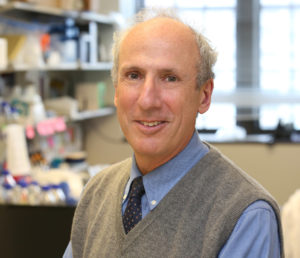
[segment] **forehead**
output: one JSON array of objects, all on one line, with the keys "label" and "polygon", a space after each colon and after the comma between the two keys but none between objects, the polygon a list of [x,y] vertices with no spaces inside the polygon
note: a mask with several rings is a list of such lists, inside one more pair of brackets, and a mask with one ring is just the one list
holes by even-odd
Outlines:
[{"label": "forehead", "polygon": [[164,34],[167,33],[172,32],[175,34],[179,34],[184,35],[188,37],[192,35],[192,30],[186,25],[181,22],[176,20],[176,19],[165,17],[157,17],[137,24],[130,29],[127,35],[128,37],[131,33],[133,35],[136,33],[143,33],[141,32],[147,33],[151,32],[152,33],[160,33]]},{"label": "forehead", "polygon": [[132,28],[124,38],[121,43],[119,57],[120,63],[135,59],[135,57],[140,57],[138,58],[146,57],[153,62],[158,61],[161,65],[164,61],[184,64],[185,63],[194,64],[198,63],[199,57],[199,52],[194,34],[190,28],[183,24],[171,18],[154,18],[154,19],[141,23]]}]

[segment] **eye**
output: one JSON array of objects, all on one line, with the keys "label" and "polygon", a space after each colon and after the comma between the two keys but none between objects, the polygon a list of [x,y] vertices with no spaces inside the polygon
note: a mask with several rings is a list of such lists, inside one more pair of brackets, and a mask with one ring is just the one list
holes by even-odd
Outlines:
[{"label": "eye", "polygon": [[175,76],[173,75],[169,75],[165,77],[165,81],[170,82],[174,82],[178,81],[178,78]]},{"label": "eye", "polygon": [[139,79],[140,76],[138,72],[131,72],[127,73],[127,78],[131,80],[135,80]]}]

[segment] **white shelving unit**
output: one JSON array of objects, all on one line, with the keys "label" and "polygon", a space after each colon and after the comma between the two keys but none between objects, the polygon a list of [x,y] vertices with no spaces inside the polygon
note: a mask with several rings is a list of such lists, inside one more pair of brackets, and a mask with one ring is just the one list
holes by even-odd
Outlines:
[{"label": "white shelving unit", "polygon": [[64,10],[56,8],[28,3],[14,1],[6,4],[0,4],[0,12],[4,15],[10,17],[16,16],[20,18],[32,13],[45,15],[49,17],[52,16],[64,18],[72,18],[76,20],[89,21],[93,21],[99,23],[106,24],[110,25],[115,23],[114,19],[109,16],[91,12],[83,11],[82,12],[76,11]]},{"label": "white shelving unit", "polygon": [[82,71],[110,71],[112,67],[112,62],[98,62],[93,64],[87,63],[69,63],[61,64],[54,66],[50,66],[46,65],[41,67],[30,67],[26,65],[19,65],[16,67],[8,68],[4,69],[0,69],[0,74],[9,73],[19,72],[34,71],[77,71],[75,70]]},{"label": "white shelving unit", "polygon": [[14,2],[9,2],[5,4],[0,5],[1,11],[2,13],[15,12],[23,12],[21,13],[30,12],[35,12],[43,14],[57,16],[68,17],[77,18],[78,16],[78,12],[74,11],[70,11],[62,10],[61,9],[37,5],[35,4],[12,1]]},{"label": "white shelving unit", "polygon": [[111,107],[105,107],[98,110],[92,110],[80,112],[75,115],[71,117],[71,121],[72,121],[76,122],[81,121],[98,117],[102,117],[114,114],[115,112],[115,108]]},{"label": "white shelving unit", "polygon": [[[37,21],[43,24],[63,23],[65,19],[72,18],[84,33],[89,33],[91,37],[90,48],[92,45],[94,49],[90,49],[90,60],[82,62],[80,59],[75,63],[63,63],[54,66],[44,65],[40,67],[31,67],[27,65],[19,64],[13,67],[10,66],[5,69],[0,69],[0,76],[4,74],[13,74],[24,73],[30,71],[34,71],[46,73],[59,73],[66,77],[72,73],[72,76],[78,78],[82,81],[87,81],[92,78],[95,81],[107,80],[109,77],[109,73],[112,67],[112,62],[106,60],[102,60],[99,56],[99,49],[100,41],[109,52],[115,26],[115,22],[113,18],[109,16],[85,11],[81,12],[77,11],[71,11],[21,2],[17,2],[13,1],[3,5],[0,4],[0,17],[7,18],[26,23]],[[87,111],[78,113],[78,115],[71,120],[75,121],[81,121],[92,118],[110,115],[114,113],[114,108],[108,107],[93,111]],[[94,74],[99,71],[99,74]]]}]

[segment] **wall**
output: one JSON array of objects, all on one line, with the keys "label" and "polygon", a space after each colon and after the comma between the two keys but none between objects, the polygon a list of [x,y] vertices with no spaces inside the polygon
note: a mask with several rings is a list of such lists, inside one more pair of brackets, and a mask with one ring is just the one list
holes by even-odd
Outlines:
[{"label": "wall", "polygon": [[226,155],[230,158],[239,166],[256,179],[273,195],[280,205],[284,204],[288,199],[291,194],[293,194],[296,189],[300,188],[300,144],[286,144],[280,143],[272,145],[262,144],[236,144],[213,144],[218,148]]},{"label": "wall", "polygon": [[129,18],[130,17],[134,14],[135,10],[135,0],[109,0],[111,1],[105,0],[93,0],[97,2],[97,5],[99,9],[99,12],[104,14],[108,14],[112,12],[120,12],[125,18]]}]

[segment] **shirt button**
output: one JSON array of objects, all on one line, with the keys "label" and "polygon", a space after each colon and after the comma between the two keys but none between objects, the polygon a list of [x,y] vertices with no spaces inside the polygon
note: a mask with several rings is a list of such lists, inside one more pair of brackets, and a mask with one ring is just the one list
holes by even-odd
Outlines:
[{"label": "shirt button", "polygon": [[154,205],[152,206],[156,205],[157,201],[156,203],[156,200],[153,200],[151,201],[151,205]]}]

